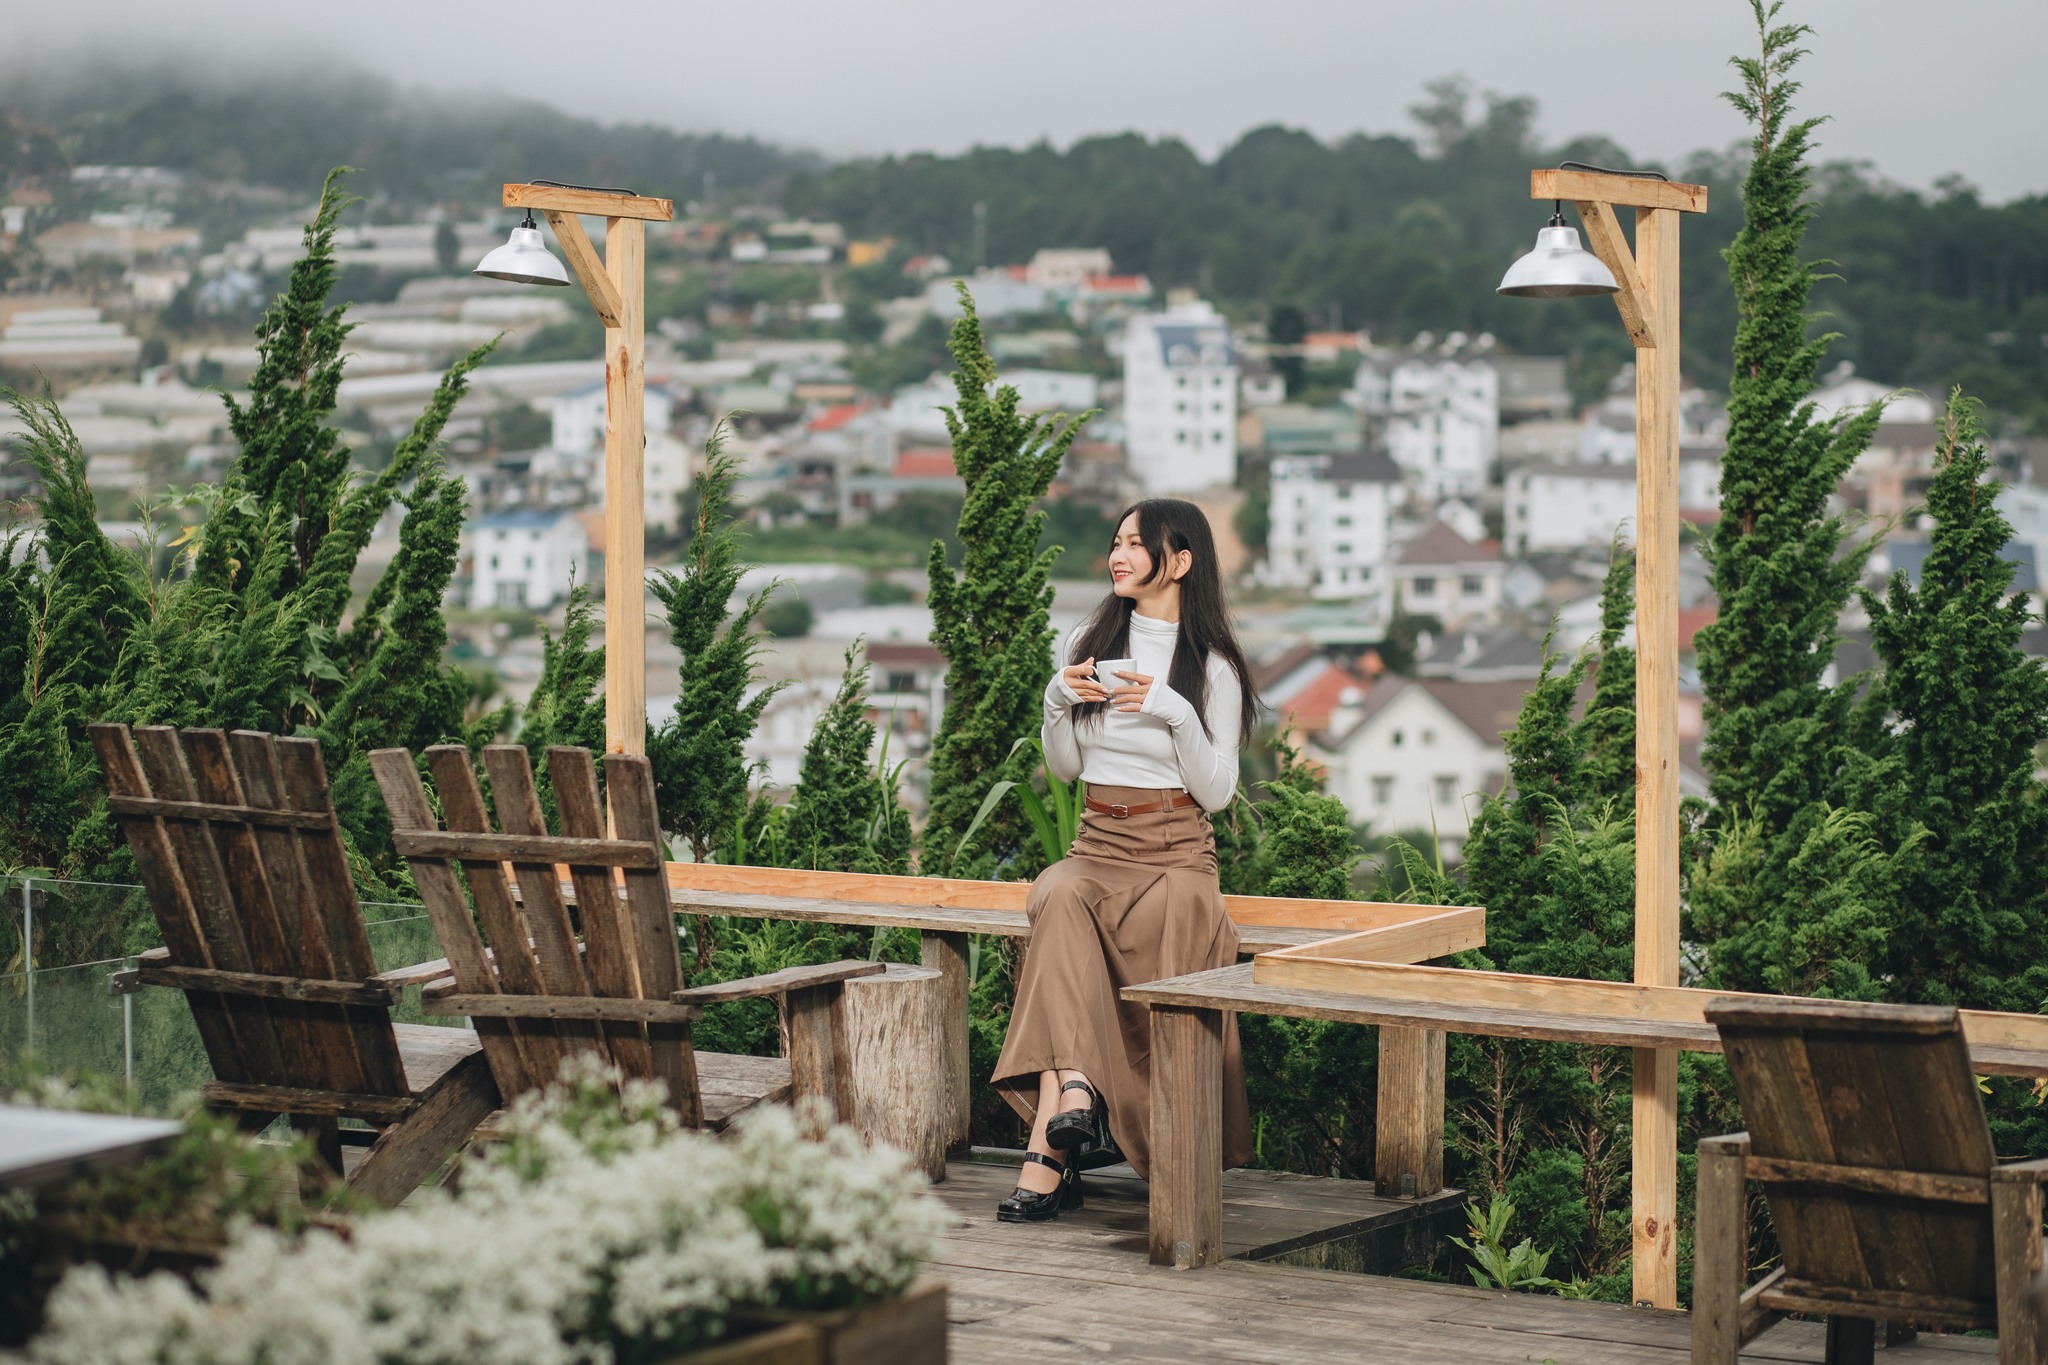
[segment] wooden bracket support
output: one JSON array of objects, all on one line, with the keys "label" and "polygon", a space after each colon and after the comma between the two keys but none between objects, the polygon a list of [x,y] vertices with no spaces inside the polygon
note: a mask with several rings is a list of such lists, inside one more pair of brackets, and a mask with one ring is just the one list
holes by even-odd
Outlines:
[{"label": "wooden bracket support", "polygon": [[579,281],[606,328],[618,328],[622,304],[619,292],[576,214],[568,211],[547,208],[543,212]]},{"label": "wooden bracket support", "polygon": [[1612,272],[1619,287],[1613,301],[1636,349],[1650,349],[1656,347],[1657,329],[1655,313],[1635,260],[1612,207],[1602,201],[1574,201],[1585,229],[1590,249]]}]

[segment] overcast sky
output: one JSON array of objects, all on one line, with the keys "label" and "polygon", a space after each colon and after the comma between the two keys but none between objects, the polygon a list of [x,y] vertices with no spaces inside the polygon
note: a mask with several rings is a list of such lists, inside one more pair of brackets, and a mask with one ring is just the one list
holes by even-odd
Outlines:
[{"label": "overcast sky", "polygon": [[[125,52],[198,52],[211,62],[283,54],[296,63],[327,53],[413,84],[465,91],[518,90],[595,117],[648,119],[688,129],[744,132],[837,155],[1024,143],[1130,130],[1180,136],[1208,156],[1249,128],[1277,121],[1321,134],[1411,131],[1405,113],[1427,81],[1462,72],[1481,89],[1537,96],[1544,135],[1606,134],[1639,157],[1671,158],[1736,141],[1744,129],[1717,94],[1736,79],[1727,56],[1754,50],[1754,23],[1744,0],[1432,0],[1398,5],[1361,0],[1009,0],[726,0],[613,0],[597,5],[527,0],[360,0],[314,7],[260,0],[72,0],[16,9],[4,26],[33,59],[75,53],[117,34]],[[1870,161],[1890,179],[1919,187],[1958,173],[1998,200],[2048,189],[2048,0],[1789,0],[1785,17],[1814,25],[1801,108],[1830,115],[1821,155]]]}]

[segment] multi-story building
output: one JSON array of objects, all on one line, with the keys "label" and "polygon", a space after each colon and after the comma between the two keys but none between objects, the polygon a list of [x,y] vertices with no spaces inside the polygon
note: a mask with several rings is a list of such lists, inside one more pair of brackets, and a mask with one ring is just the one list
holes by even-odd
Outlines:
[{"label": "multi-story building", "polygon": [[1594,547],[1608,544],[1624,521],[1632,524],[1636,509],[1636,471],[1633,464],[1570,464],[1533,464],[1514,470],[1506,484],[1505,528],[1508,553],[1520,556],[1545,550]]},{"label": "multi-story building", "polygon": [[[606,494],[603,460],[607,406],[605,386],[601,383],[586,385],[554,398],[551,407],[551,448],[545,466],[558,478],[570,484],[581,483],[585,497],[602,502]],[[691,485],[691,450],[670,432],[675,403],[666,385],[650,384],[644,390],[643,516],[648,528],[665,534],[674,533],[680,520],[683,495]]]},{"label": "multi-story building", "polygon": [[1284,457],[1273,460],[1265,580],[1277,586],[1310,589],[1316,597],[1331,599],[1383,597],[1388,590],[1389,532],[1393,505],[1401,483],[1400,471],[1384,454],[1368,453],[1322,457]]},{"label": "multi-story building", "polygon": [[1406,351],[1371,353],[1360,364],[1354,383],[1353,403],[1384,430],[1387,451],[1413,487],[1432,499],[1476,496],[1484,490],[1495,463],[1501,415],[1501,384],[1492,356],[1493,338],[1485,334],[1475,340],[1454,332],[1440,343],[1426,333]]},{"label": "multi-story building", "polygon": [[476,522],[472,546],[472,570],[469,604],[474,611],[497,607],[543,610],[567,595],[572,574],[576,575],[589,539],[579,519],[570,512],[521,510],[496,514]]},{"label": "multi-story building", "polygon": [[1182,494],[1235,483],[1237,469],[1238,358],[1225,320],[1209,305],[1199,302],[1131,318],[1124,342],[1126,440],[1130,467],[1149,495]]}]

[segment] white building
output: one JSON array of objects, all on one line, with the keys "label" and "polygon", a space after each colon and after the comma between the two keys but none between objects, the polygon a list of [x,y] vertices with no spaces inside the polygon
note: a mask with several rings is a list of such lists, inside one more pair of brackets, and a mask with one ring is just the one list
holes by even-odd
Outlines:
[{"label": "white building", "polygon": [[[551,442],[553,449],[566,455],[589,455],[601,453],[604,447],[606,412],[605,384],[601,381],[579,387],[553,398],[551,408],[552,425]],[[673,421],[674,399],[665,385],[651,384],[644,388],[643,425],[646,432],[667,431]]]},{"label": "white building", "polygon": [[1389,453],[1414,485],[1433,498],[1477,496],[1485,489],[1496,458],[1499,424],[1499,381],[1492,363],[1482,356],[1418,355],[1399,361],[1388,375],[1386,438]]},{"label": "white building", "polygon": [[1448,629],[1476,619],[1492,620],[1500,614],[1503,566],[1497,546],[1490,542],[1476,542],[1439,519],[1418,532],[1397,554],[1389,570],[1395,602],[1405,613],[1434,616]]},{"label": "white building", "polygon": [[1044,248],[1037,251],[1023,273],[1026,282],[1050,293],[1070,293],[1080,290],[1091,278],[1110,275],[1112,268],[1111,256],[1107,248]]},{"label": "white building", "polygon": [[1502,734],[1514,725],[1529,684],[1525,681],[1460,682],[1447,679],[1409,679],[1388,673],[1361,693],[1347,694],[1325,730],[1312,739],[1309,754],[1325,766],[1329,791],[1377,834],[1435,835],[1446,857],[1459,853],[1484,796],[1501,791],[1507,767]]},{"label": "white building", "polygon": [[1678,504],[1682,512],[1719,512],[1719,483],[1722,448],[1717,444],[1703,445],[1682,445],[1679,454]]},{"label": "white building", "polygon": [[1544,550],[1607,546],[1623,522],[1630,522],[1631,539],[1636,506],[1636,472],[1633,465],[1601,464],[1529,465],[1515,471],[1507,479],[1505,515],[1506,546],[1510,554],[1521,555]]},{"label": "white building", "polygon": [[581,563],[587,543],[585,530],[575,516],[567,512],[513,511],[487,517],[476,524],[472,545],[472,573],[469,604],[474,611],[497,607],[543,610],[567,596],[572,573],[582,581]]},{"label": "white building", "polygon": [[[681,516],[681,498],[691,485],[691,450],[670,431],[675,399],[666,385],[652,384],[644,389],[643,515],[647,528],[667,534],[675,532]],[[552,399],[551,459],[546,463],[566,478],[581,483],[591,498],[602,500],[606,494],[603,458],[607,404],[604,383],[586,384]]]},{"label": "white building", "polygon": [[[979,317],[985,322],[1016,316],[1031,316],[1050,312],[1051,302],[1047,289],[1026,279],[1024,266],[979,271],[965,281]],[[960,317],[962,313],[954,278],[932,279],[925,291],[927,307],[933,316],[948,320]]]},{"label": "white building", "polygon": [[1197,302],[1161,313],[1133,316],[1123,346],[1127,453],[1131,469],[1149,495],[1182,494],[1235,483],[1237,471],[1238,360],[1226,321],[1208,304]]},{"label": "white building", "polygon": [[1025,411],[1061,411],[1075,415],[1096,407],[1100,384],[1094,375],[1045,369],[1016,369],[1001,372],[998,384],[1014,387],[1019,393],[1019,409]]},{"label": "white building", "polygon": [[1401,482],[1400,470],[1384,455],[1372,454],[1284,457],[1273,460],[1265,579],[1276,586],[1311,589],[1315,596],[1328,599],[1387,598],[1391,513]]}]

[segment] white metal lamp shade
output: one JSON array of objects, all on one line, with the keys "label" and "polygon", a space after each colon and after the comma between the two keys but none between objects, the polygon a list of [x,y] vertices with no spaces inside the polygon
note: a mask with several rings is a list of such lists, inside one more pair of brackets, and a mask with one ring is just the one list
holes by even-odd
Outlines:
[{"label": "white metal lamp shade", "polygon": [[1496,292],[1511,297],[1548,298],[1575,297],[1616,293],[1619,287],[1611,271],[1599,258],[1583,248],[1578,231],[1565,224],[1560,212],[1539,232],[1535,247],[1509,267]]},{"label": "white metal lamp shade", "polygon": [[566,269],[546,248],[540,231],[530,212],[522,224],[512,229],[508,243],[491,251],[474,270],[474,274],[521,284],[567,286],[570,282]]}]

